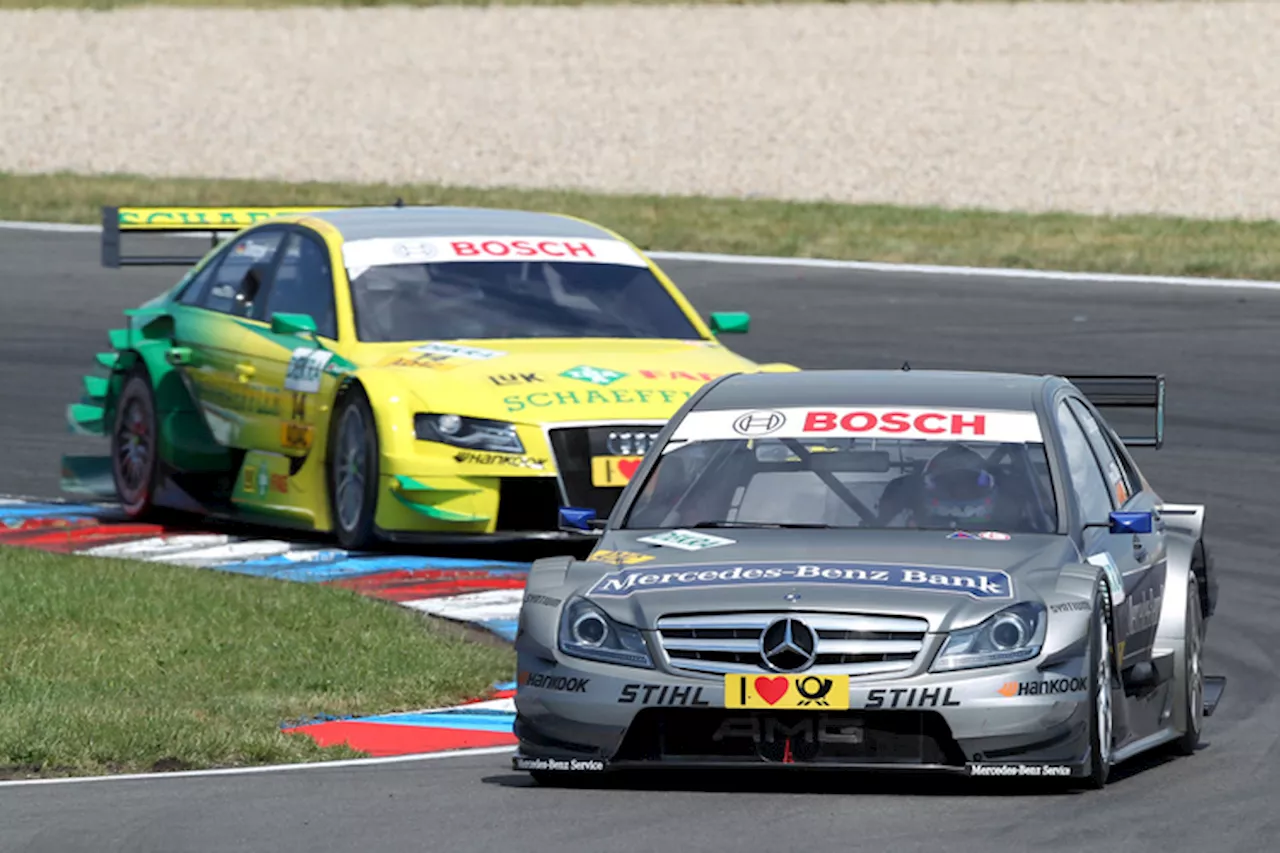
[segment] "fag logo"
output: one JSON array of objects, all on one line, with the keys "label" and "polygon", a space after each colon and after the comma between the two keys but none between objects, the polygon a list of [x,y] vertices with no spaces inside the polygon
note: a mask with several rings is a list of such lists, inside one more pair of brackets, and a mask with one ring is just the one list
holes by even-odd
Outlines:
[{"label": "fag logo", "polygon": [[626,373],[587,365],[579,365],[561,373],[560,376],[586,382],[597,385],[606,386],[626,376]]},{"label": "fag logo", "polygon": [[639,373],[643,378],[653,380],[685,380],[706,383],[724,374],[700,371],[660,370],[641,369]]}]

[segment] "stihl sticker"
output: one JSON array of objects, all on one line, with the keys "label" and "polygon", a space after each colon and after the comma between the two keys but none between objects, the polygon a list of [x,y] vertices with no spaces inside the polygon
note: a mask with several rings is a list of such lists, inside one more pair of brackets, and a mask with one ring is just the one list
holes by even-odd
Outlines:
[{"label": "stihl sticker", "polygon": [[1042,438],[1037,415],[1028,411],[939,409],[894,407],[816,408],[698,411],[690,413],[681,423],[672,440],[709,440],[743,438],[867,437],[897,439],[950,441],[963,440],[998,442],[1040,442]]},{"label": "stihl sticker", "polygon": [[370,267],[411,264],[478,261],[539,261],[606,264],[646,267],[647,263],[636,251],[622,241],[603,239],[572,239],[537,237],[464,237],[379,238],[350,241],[343,246],[344,263],[354,278]]}]

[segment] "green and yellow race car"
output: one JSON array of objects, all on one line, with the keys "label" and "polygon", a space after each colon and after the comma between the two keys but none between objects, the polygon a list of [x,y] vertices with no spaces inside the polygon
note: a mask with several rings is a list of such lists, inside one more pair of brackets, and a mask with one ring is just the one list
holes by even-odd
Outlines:
[{"label": "green and yellow race car", "polygon": [[[85,377],[85,396],[67,410],[73,429],[109,438],[111,457],[64,457],[63,489],[100,494],[109,473],[110,491],[132,518],[162,507],[336,534],[341,546],[359,550],[381,539],[573,536],[558,524],[559,507],[582,507],[606,516],[658,431],[685,400],[707,381],[726,373],[797,369],[789,365],[758,365],[724,348],[716,335],[748,331],[749,317],[741,313],[712,314],[706,324],[665,274],[632,243],[605,228],[567,216],[506,210],[396,206],[381,208],[104,208],[103,254],[106,265],[183,264],[191,268],[171,289],[127,314],[126,327],[108,332],[113,351],[97,356],[109,374]],[[127,256],[120,249],[125,233],[236,232],[201,257]]]}]

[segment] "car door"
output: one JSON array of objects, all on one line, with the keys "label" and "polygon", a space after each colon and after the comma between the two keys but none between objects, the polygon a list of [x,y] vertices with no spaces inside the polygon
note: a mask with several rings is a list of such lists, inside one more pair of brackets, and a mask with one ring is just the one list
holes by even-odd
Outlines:
[{"label": "car door", "polygon": [[263,227],[249,231],[232,241],[182,292],[172,310],[175,346],[170,359],[179,365],[187,385],[215,439],[226,446],[243,449],[251,447],[265,417],[274,420],[281,408],[280,392],[259,380],[244,356],[249,335],[244,323],[251,313],[262,282],[267,279],[285,233],[281,227]]},{"label": "car door", "polygon": [[1113,551],[1125,554],[1132,562],[1122,570],[1126,589],[1126,620],[1116,622],[1117,638],[1124,643],[1125,655],[1140,661],[1153,647],[1163,598],[1167,569],[1165,538],[1162,524],[1158,520],[1154,494],[1142,489],[1141,483],[1131,476],[1113,444],[1112,431],[1106,428],[1101,416],[1085,401],[1071,397],[1068,404],[1081,426],[1100,466],[1116,510],[1153,513],[1151,532],[1111,536]]},{"label": "car door", "polygon": [[[339,378],[323,370],[333,355],[338,336],[332,270],[328,248],[320,236],[300,225],[290,228],[264,295],[253,306],[246,358],[260,381],[283,392],[284,406],[269,433],[264,432],[253,448],[304,459],[315,444],[316,434],[327,428],[330,401],[334,399]],[[315,335],[271,332],[271,320],[274,314],[308,315],[317,327]]]}]

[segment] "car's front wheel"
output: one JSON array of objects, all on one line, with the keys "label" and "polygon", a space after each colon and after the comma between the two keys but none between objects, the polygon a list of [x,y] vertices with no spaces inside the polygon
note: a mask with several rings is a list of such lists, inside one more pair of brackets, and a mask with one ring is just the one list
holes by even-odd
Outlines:
[{"label": "car's front wheel", "polygon": [[1097,789],[1105,786],[1111,770],[1113,751],[1113,728],[1112,691],[1114,675],[1110,614],[1110,595],[1106,584],[1099,581],[1094,592],[1094,604],[1089,637],[1089,692],[1090,714],[1089,736],[1090,756],[1087,775],[1084,780],[1087,787]]},{"label": "car's front wheel", "polygon": [[110,445],[113,480],[118,498],[126,514],[131,518],[139,518],[151,513],[158,479],[159,459],[158,422],[152,385],[147,369],[139,364],[127,377],[116,402]]},{"label": "car's front wheel", "polygon": [[379,450],[374,416],[366,394],[359,385],[352,385],[341,393],[333,414],[328,453],[328,473],[329,501],[335,535],[341,545],[348,550],[359,550],[374,543],[374,519],[378,494]]}]

